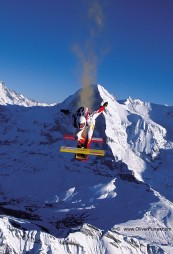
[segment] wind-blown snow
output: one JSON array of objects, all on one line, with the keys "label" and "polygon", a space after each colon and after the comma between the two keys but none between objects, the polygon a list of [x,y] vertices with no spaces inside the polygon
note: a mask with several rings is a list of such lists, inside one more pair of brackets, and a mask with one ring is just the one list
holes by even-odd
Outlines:
[{"label": "wind-blown snow", "polygon": [[104,88],[100,85],[93,86],[95,101],[93,106],[96,110],[102,102],[108,101],[108,106],[103,114],[97,120],[94,136],[103,137],[105,141],[103,145],[93,143],[92,147],[104,149],[106,153],[105,157],[90,156],[88,161],[84,163],[75,160],[73,154],[60,153],[59,149],[61,145],[75,146],[75,141],[64,140],[62,135],[73,133],[71,119],[61,114],[60,109],[65,108],[75,111],[80,94],[79,90],[59,105],[43,107],[27,101],[1,84],[0,89],[0,173],[0,207],[1,211],[0,224],[0,253],[62,253],[86,254],[107,253],[111,254],[118,253],[173,253],[173,190],[172,179],[173,137],[172,133],[173,117],[173,107],[152,104],[129,98],[124,101],[118,101]]}]

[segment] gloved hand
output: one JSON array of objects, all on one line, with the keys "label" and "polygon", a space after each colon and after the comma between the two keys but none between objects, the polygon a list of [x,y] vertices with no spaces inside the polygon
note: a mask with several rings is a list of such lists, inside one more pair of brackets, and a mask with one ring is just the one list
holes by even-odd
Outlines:
[{"label": "gloved hand", "polygon": [[108,102],[106,102],[102,105],[105,107],[109,106],[108,105]]},{"label": "gloved hand", "polygon": [[70,113],[70,111],[65,109],[61,109],[60,111],[66,115],[69,115]]}]

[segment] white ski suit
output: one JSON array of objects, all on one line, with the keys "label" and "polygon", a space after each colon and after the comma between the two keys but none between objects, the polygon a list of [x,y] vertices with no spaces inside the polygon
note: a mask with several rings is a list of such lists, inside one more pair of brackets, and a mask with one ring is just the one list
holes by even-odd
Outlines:
[{"label": "white ski suit", "polygon": [[74,120],[74,126],[76,129],[76,141],[77,139],[78,143],[83,144],[86,146],[84,147],[90,148],[90,145],[94,130],[95,126],[95,121],[98,116],[104,111],[105,107],[106,106],[102,106],[97,110],[90,114],[88,108],[85,107],[84,109],[84,113],[83,115],[86,119],[86,125],[84,129],[79,129],[76,122],[75,122],[78,116],[77,114],[78,110],[73,116]]},{"label": "white ski suit", "polygon": [[[59,110],[64,113],[66,115],[70,115],[73,119],[73,125],[76,129],[76,132],[75,137],[78,142],[78,145],[84,146],[85,147],[90,148],[90,145],[92,138],[95,126],[95,121],[98,116],[104,111],[108,104],[108,102],[105,102],[98,110],[93,112],[94,113],[90,113],[88,108],[86,107],[81,107],[74,113],[71,112],[71,111],[64,109]],[[86,122],[86,124],[84,128],[79,128],[78,119],[81,115],[85,118]]]}]

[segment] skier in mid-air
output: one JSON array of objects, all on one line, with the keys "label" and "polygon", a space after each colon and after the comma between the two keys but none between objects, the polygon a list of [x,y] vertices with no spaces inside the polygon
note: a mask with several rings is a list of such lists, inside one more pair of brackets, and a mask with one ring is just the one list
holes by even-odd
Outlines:
[{"label": "skier in mid-air", "polygon": [[104,111],[108,104],[108,102],[105,102],[98,110],[93,112],[94,113],[90,113],[88,108],[86,107],[81,107],[74,113],[66,109],[61,109],[60,111],[64,113],[66,115],[71,115],[73,119],[73,125],[75,129],[76,127],[76,134],[75,138],[77,141],[77,147],[80,148],[87,148],[89,149],[93,134],[95,125],[95,121],[98,116]]}]

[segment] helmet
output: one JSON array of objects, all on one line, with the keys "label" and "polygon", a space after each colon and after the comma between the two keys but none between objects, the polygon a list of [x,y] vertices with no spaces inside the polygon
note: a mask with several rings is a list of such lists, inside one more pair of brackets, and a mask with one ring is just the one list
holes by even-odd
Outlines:
[{"label": "helmet", "polygon": [[76,119],[77,127],[82,130],[83,129],[84,129],[86,125],[86,121],[89,113],[89,111],[87,107],[81,107],[77,110],[76,115]]},{"label": "helmet", "polygon": [[81,128],[81,130],[85,128],[86,124],[86,118],[83,116],[78,116],[77,119],[77,125],[80,130]]}]

